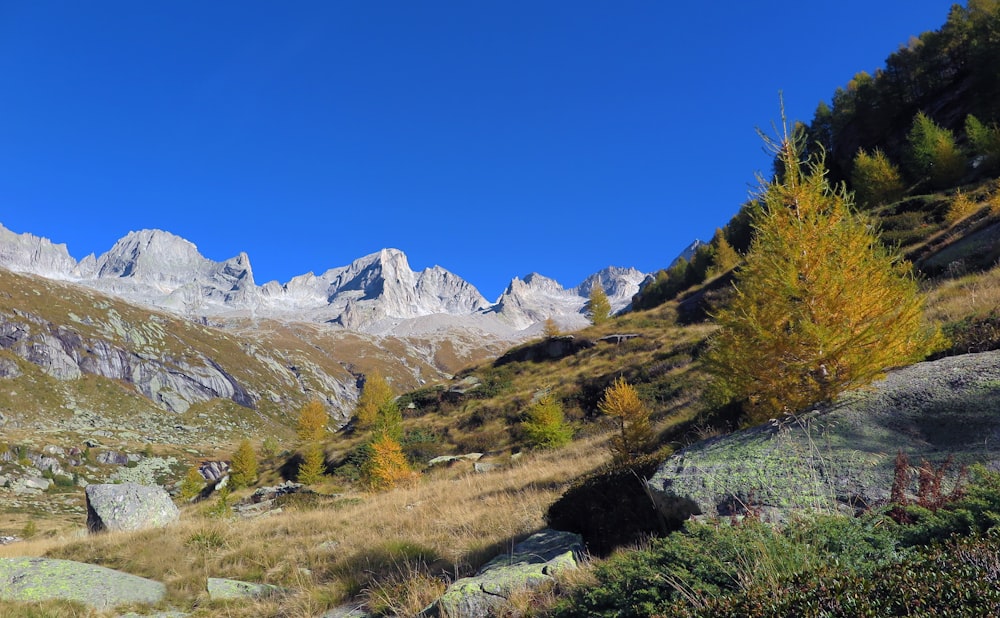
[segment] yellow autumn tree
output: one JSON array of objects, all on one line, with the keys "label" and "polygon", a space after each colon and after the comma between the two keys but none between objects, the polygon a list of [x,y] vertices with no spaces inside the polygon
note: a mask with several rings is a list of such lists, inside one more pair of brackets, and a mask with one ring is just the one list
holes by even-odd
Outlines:
[{"label": "yellow autumn tree", "polygon": [[415,478],[415,472],[411,469],[399,442],[386,434],[379,434],[369,445],[369,455],[363,468],[364,478],[371,489],[379,491],[391,489],[403,483],[408,482]]},{"label": "yellow autumn tree", "polygon": [[614,461],[619,464],[626,464],[648,451],[653,442],[653,433],[650,422],[650,410],[641,400],[636,389],[620,376],[606,389],[598,407],[601,412],[615,419],[618,431],[617,435],[612,438],[610,447]]},{"label": "yellow autumn tree", "polygon": [[593,325],[599,325],[608,321],[611,313],[611,306],[607,295],[602,286],[599,282],[595,282],[591,287],[589,298],[586,309],[586,313]]},{"label": "yellow autumn tree", "polygon": [[321,401],[317,399],[313,399],[303,406],[300,411],[297,421],[296,429],[299,439],[302,443],[306,443],[322,441],[326,432],[328,420],[328,415]]},{"label": "yellow autumn tree", "polygon": [[726,238],[725,232],[721,228],[717,228],[713,237],[709,244],[711,248],[711,263],[706,272],[707,277],[714,277],[729,271],[738,265],[740,261],[740,256],[731,245]]},{"label": "yellow autumn tree", "polygon": [[189,467],[179,489],[179,497],[185,501],[190,501],[197,497],[206,485],[204,477],[200,473],[198,464],[195,464]]},{"label": "yellow autumn tree", "polygon": [[302,459],[297,471],[296,480],[300,483],[307,485],[315,484],[321,481],[323,477],[325,469],[325,454],[321,443],[317,442],[312,442],[305,445],[302,451]]},{"label": "yellow autumn tree", "polygon": [[871,209],[877,206],[892,203],[898,200],[903,196],[905,189],[899,169],[888,158],[881,149],[876,148],[871,155],[863,149],[859,149],[854,159],[851,175],[851,182],[858,205],[865,209]]},{"label": "yellow autumn tree", "polygon": [[365,380],[355,411],[355,424],[358,429],[367,429],[372,427],[377,421],[379,410],[394,399],[394,392],[383,375],[376,369],[365,376]]},{"label": "yellow autumn tree", "polygon": [[299,482],[305,484],[313,484],[321,480],[325,466],[325,455],[322,444],[327,429],[328,415],[321,401],[314,399],[301,408],[296,427],[299,439],[302,457],[296,477]]},{"label": "yellow autumn tree", "polygon": [[258,475],[258,464],[255,452],[249,440],[243,439],[231,459],[230,466],[230,481],[234,489],[247,487],[256,482]]},{"label": "yellow autumn tree", "polygon": [[543,326],[543,335],[547,338],[551,338],[559,336],[561,333],[558,325],[554,319],[550,316],[544,321]]},{"label": "yellow autumn tree", "polygon": [[522,422],[522,426],[529,440],[536,446],[542,448],[556,448],[569,443],[573,435],[573,428],[566,423],[563,408],[561,402],[548,393],[537,399],[528,409],[526,419]]},{"label": "yellow autumn tree", "polygon": [[778,155],[785,174],[769,183],[762,182],[761,211],[754,219],[756,235],[736,277],[735,294],[729,306],[715,314],[718,329],[703,360],[715,378],[716,393],[742,403],[751,423],[829,400],[844,390],[869,383],[888,368],[921,360],[930,351],[938,335],[923,325],[923,301],[909,263],[880,243],[870,222],[852,210],[850,195],[841,187],[830,187],[821,161],[802,164],[799,146],[790,138],[786,124],[779,141],[765,139]]}]

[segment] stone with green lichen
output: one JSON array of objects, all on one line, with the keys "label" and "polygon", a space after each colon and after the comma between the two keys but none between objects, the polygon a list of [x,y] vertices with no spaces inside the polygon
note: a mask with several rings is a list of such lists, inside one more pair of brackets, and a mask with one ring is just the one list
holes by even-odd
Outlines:
[{"label": "stone with green lichen", "polygon": [[[841,511],[859,509],[886,503],[893,483],[896,453],[902,451],[915,467],[924,459],[938,465],[953,457],[949,480],[953,484],[962,465],[980,462],[1000,465],[1000,453],[992,443],[1000,436],[1000,351],[945,358],[896,370],[868,388],[847,393],[833,403],[805,413],[774,420],[770,423],[692,445],[667,459],[648,484],[660,509],[686,515],[726,516],[745,512],[747,506],[780,521],[796,510]],[[915,473],[909,491],[916,491]],[[682,502],[688,509],[677,509]]]},{"label": "stone with green lichen", "polygon": [[459,579],[450,586],[437,602],[421,614],[426,617],[473,618],[495,615],[507,605],[507,601],[514,592],[554,585],[554,577],[560,570],[576,568],[577,564],[576,558],[583,553],[581,537],[576,534],[552,530],[542,530],[515,546],[510,553],[497,556],[481,568],[476,576]]},{"label": "stone with green lichen", "polygon": [[0,558],[0,599],[25,602],[55,600],[75,601],[97,609],[103,610],[126,604],[156,604],[165,597],[166,587],[162,583],[98,566],[66,560],[31,557],[27,558]]},{"label": "stone with green lichen", "polygon": [[285,589],[273,585],[253,583],[223,578],[207,578],[207,591],[211,600],[254,599],[268,597],[284,593]]}]

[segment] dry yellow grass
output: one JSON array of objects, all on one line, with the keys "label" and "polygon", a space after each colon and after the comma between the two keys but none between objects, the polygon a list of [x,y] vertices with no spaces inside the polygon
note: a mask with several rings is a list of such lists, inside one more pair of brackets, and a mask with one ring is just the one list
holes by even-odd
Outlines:
[{"label": "dry yellow grass", "polygon": [[[355,599],[367,599],[386,610],[423,604],[440,592],[446,582],[471,573],[485,561],[545,525],[544,514],[551,503],[560,496],[571,481],[609,461],[606,435],[583,439],[562,450],[527,455],[503,469],[481,474],[451,468],[429,474],[417,485],[379,494],[352,494],[320,501],[317,505],[286,506],[283,512],[262,519],[242,520],[207,516],[205,506],[185,506],[180,523],[165,529],[80,537],[77,530],[67,531],[64,536],[0,547],[0,556],[43,555],[103,565],[166,583],[170,602],[202,616],[314,616],[332,606]],[[288,586],[293,592],[279,600],[222,604],[208,601],[204,588],[207,577],[225,577]]]}]

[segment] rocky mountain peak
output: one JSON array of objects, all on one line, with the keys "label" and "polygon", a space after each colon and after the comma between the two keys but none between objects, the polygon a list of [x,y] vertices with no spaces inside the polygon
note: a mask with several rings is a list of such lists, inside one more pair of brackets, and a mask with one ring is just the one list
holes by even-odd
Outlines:
[{"label": "rocky mountain peak", "polygon": [[27,272],[59,279],[68,278],[69,274],[76,266],[76,262],[69,254],[66,244],[54,244],[49,240],[29,233],[17,234],[0,224],[0,267],[17,272]]}]

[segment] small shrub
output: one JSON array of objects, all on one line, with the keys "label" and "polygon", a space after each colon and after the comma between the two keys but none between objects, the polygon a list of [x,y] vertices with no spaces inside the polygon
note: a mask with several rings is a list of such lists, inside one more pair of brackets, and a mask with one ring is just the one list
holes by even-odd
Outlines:
[{"label": "small shrub", "polygon": [[21,534],[22,538],[29,539],[33,537],[38,533],[38,529],[36,521],[30,518],[25,524],[22,529]]},{"label": "small shrub", "polygon": [[565,421],[562,404],[551,395],[545,394],[529,407],[526,418],[522,425],[529,440],[534,446],[541,448],[556,448],[566,445],[572,440],[573,430]]}]

